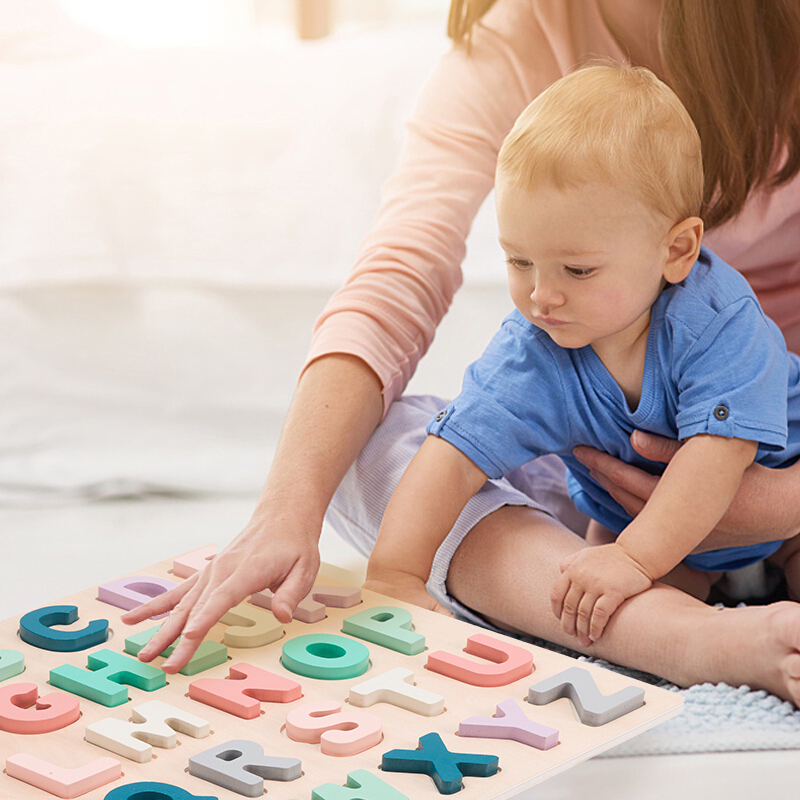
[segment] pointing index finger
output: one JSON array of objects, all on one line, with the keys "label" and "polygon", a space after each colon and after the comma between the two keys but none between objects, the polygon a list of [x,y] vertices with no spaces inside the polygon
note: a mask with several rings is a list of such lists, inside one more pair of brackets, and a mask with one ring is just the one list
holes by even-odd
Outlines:
[{"label": "pointing index finger", "polygon": [[195,584],[197,577],[193,576],[174,588],[128,611],[120,617],[123,624],[132,625],[142,621],[168,612],[175,608]]}]

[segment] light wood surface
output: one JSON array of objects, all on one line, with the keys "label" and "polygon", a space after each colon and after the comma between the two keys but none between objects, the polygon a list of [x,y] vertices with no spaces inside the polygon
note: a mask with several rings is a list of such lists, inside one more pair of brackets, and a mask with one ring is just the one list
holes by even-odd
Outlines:
[{"label": "light wood surface", "polygon": [[[382,754],[394,748],[415,749],[421,736],[436,731],[450,751],[499,755],[501,771],[488,778],[466,777],[460,797],[488,800],[514,797],[517,793],[679,713],[682,702],[681,696],[510,638],[492,634],[497,639],[532,652],[534,672],[506,686],[479,688],[425,669],[428,654],[438,649],[462,656],[469,636],[483,631],[471,625],[364,591],[361,605],[347,609],[328,608],[326,620],[311,625],[293,620],[278,641],[258,648],[229,649],[229,662],[192,676],[168,676],[168,686],[150,693],[129,687],[130,701],[112,709],[81,698],[81,719],[62,730],[46,734],[23,736],[0,731],[0,761],[16,753],[27,753],[62,767],[79,767],[109,755],[123,762],[123,778],[82,796],[90,800],[102,800],[112,788],[138,781],[158,781],[178,786],[195,795],[232,799],[242,796],[187,774],[188,758],[234,738],[260,742],[267,754],[302,759],[302,777],[290,782],[265,781],[266,795],[277,800],[309,800],[313,789],[325,783],[345,784],[349,772],[364,768],[415,800],[441,796],[427,775],[382,772],[379,767]],[[383,742],[359,754],[345,757],[323,755],[319,745],[294,742],[285,733],[286,713],[306,703],[336,700],[346,708],[350,687],[397,667],[413,670],[417,686],[445,697],[445,712],[429,718],[383,702],[366,709],[382,718]],[[426,650],[411,657],[368,642],[370,668],[360,677],[336,681],[311,679],[288,672],[280,664],[282,645],[294,637],[311,633],[340,635],[344,618],[374,606],[395,606],[410,611],[416,631],[426,636]],[[199,740],[179,732],[175,749],[154,748],[154,759],[140,765],[84,741],[86,725],[108,718],[130,720],[132,708],[156,699],[210,721],[211,735]],[[17,650],[25,655],[25,672],[0,683],[0,687],[23,682],[36,683],[42,696],[54,690],[48,685],[49,669],[68,663],[85,669],[88,654],[104,648],[122,653],[126,637],[155,625],[151,620],[131,628],[120,624],[122,609],[97,601],[97,586],[61,600],[43,599],[40,606],[70,604],[79,607],[77,629],[98,618],[108,619],[112,633],[105,645],[76,653],[51,652],[30,646],[18,638],[19,616],[0,623],[0,649]],[[201,678],[227,678],[229,666],[244,662],[299,681],[304,696],[291,703],[263,703],[260,717],[244,720],[188,698],[188,684]],[[578,664],[588,670],[605,696],[631,685],[645,689],[645,705],[601,727],[583,726],[567,698],[541,707],[525,703],[529,686]],[[511,698],[517,701],[531,720],[559,730],[559,745],[544,752],[515,741],[458,737],[458,723],[472,716],[492,717],[498,703]],[[0,798],[47,798],[48,794],[4,774],[0,775]],[[174,579],[171,560],[129,574]],[[219,624],[208,637],[221,642],[226,627]],[[339,582],[328,573],[319,581],[327,584]]]}]

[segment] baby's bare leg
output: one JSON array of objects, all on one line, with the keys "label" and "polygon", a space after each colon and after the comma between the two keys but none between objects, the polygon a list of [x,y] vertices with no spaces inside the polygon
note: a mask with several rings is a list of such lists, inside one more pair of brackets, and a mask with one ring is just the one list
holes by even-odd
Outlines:
[{"label": "baby's bare leg", "polygon": [[563,559],[586,543],[544,513],[529,508],[505,506],[482,520],[461,543],[452,560],[447,583],[448,589],[458,600],[499,627],[534,635],[611,661],[659,675],[683,686],[709,681],[765,689],[798,704],[800,700],[800,604],[780,603],[770,606],[736,609],[716,609],[675,588],[659,582],[647,591],[628,599],[615,613],[600,640],[588,648],[582,648],[576,638],[566,634],[550,609],[549,592]]}]

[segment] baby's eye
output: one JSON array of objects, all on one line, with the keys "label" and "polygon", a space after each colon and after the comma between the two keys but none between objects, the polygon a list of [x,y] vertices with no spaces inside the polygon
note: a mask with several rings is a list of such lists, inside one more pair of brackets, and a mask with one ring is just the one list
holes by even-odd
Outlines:
[{"label": "baby's eye", "polygon": [[506,260],[507,264],[517,269],[524,270],[530,268],[532,264],[532,262],[526,260],[509,257]]},{"label": "baby's eye", "polygon": [[565,269],[568,274],[576,278],[586,278],[591,276],[596,272],[596,268],[588,268],[574,267],[566,266]]}]

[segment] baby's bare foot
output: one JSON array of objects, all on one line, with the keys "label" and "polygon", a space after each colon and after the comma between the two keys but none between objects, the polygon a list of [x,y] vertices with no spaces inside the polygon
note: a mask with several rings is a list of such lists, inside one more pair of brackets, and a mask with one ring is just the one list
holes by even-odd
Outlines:
[{"label": "baby's bare foot", "polygon": [[779,689],[773,691],[780,696],[791,701],[796,705],[800,706],[800,604],[789,601],[776,604],[767,608],[772,612],[772,629],[774,633],[774,644],[776,648],[778,673],[777,677]]},{"label": "baby's bare foot", "polygon": [[[745,684],[754,689],[764,689],[800,707],[800,604],[787,601],[772,604],[768,606],[737,609],[726,609],[717,616],[724,629],[731,633],[735,630],[726,653],[730,677],[720,679],[733,685]],[[738,643],[739,651],[730,648]]]}]

